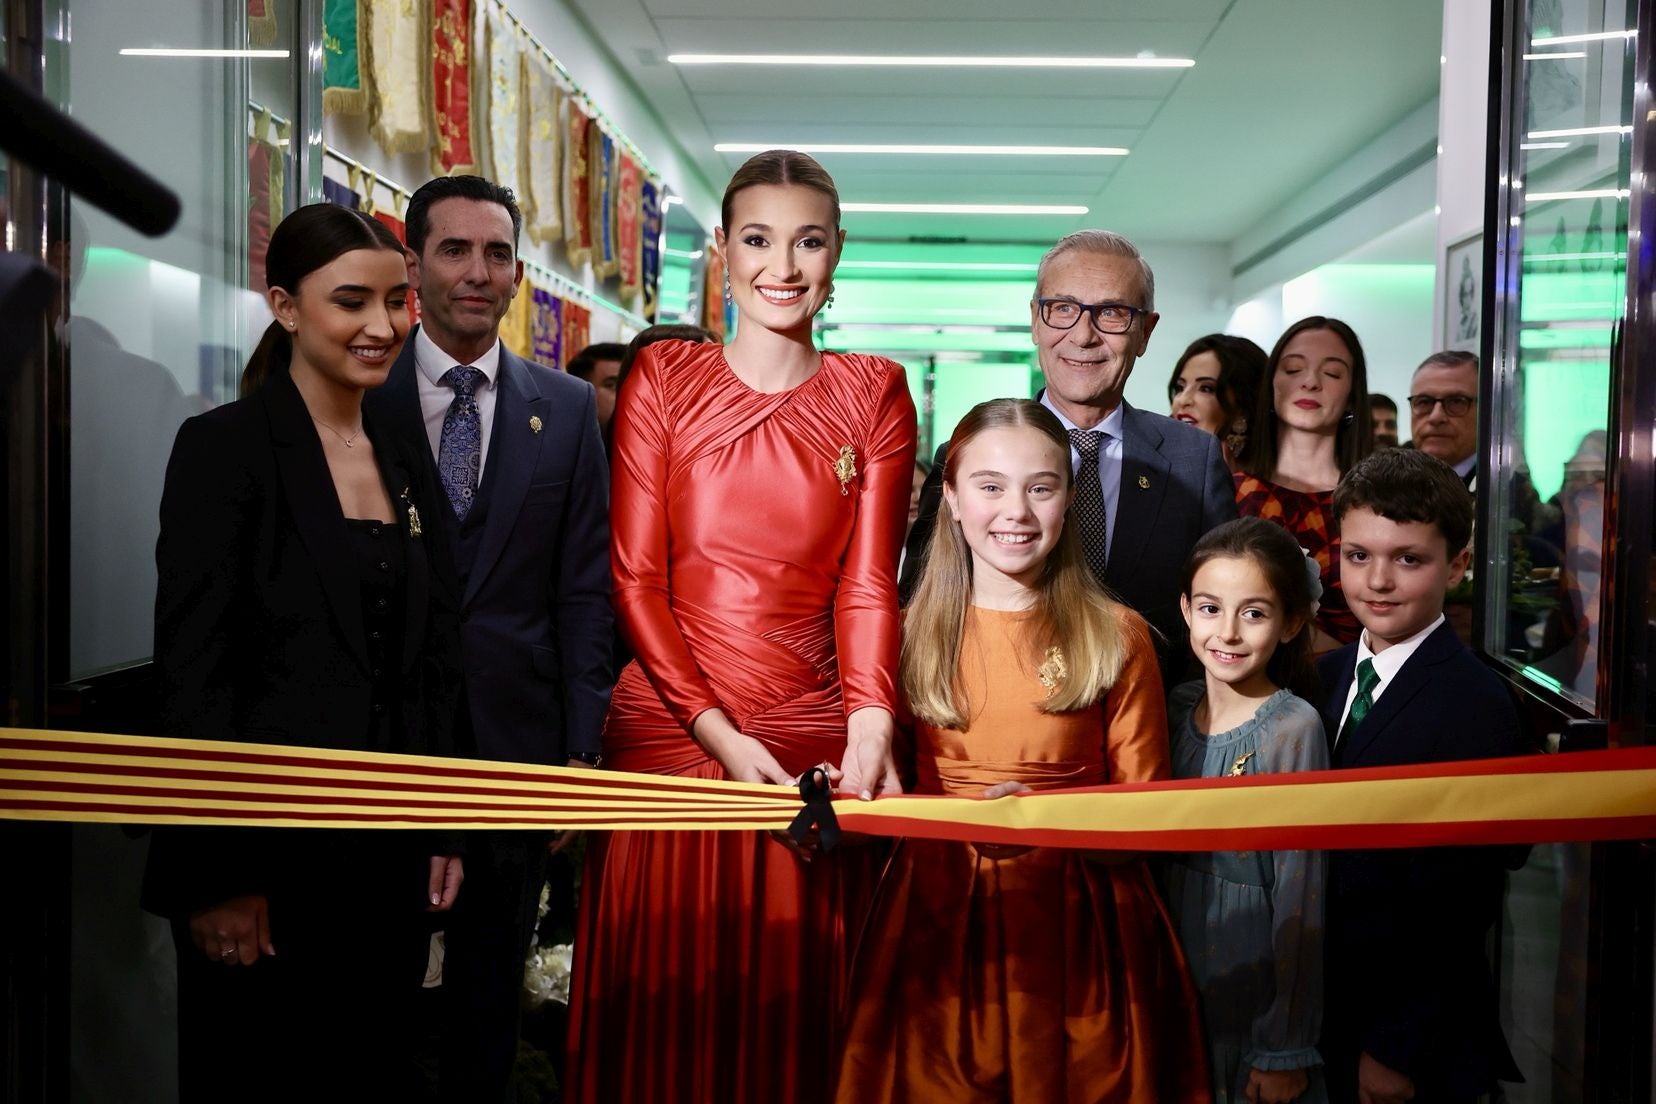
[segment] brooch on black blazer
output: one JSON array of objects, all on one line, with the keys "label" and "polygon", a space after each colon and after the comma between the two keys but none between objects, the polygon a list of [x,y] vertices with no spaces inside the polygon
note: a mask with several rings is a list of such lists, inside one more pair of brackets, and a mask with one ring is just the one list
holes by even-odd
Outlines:
[{"label": "brooch on black blazer", "polygon": [[408,531],[411,538],[419,538],[422,534],[422,527],[420,517],[417,509],[410,499],[410,489],[405,486],[399,497],[406,506],[408,521]]}]

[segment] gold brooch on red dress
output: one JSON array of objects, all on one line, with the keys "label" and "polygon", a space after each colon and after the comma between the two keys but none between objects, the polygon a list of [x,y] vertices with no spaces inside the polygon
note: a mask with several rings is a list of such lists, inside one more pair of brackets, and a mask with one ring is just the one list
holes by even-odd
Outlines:
[{"label": "gold brooch on red dress", "polygon": [[842,496],[848,495],[848,486],[857,474],[855,449],[848,444],[842,447],[837,458],[834,463],[834,471],[839,481]]}]

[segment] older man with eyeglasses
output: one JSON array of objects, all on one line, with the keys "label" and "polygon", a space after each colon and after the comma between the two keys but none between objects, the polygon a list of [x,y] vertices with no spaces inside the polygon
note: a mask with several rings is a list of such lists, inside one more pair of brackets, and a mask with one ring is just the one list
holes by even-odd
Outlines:
[{"label": "older man with eyeglasses", "polygon": [[[1154,310],[1154,276],[1148,263],[1128,238],[1103,230],[1082,230],[1063,238],[1041,259],[1031,308],[1032,338],[1047,385],[1038,397],[1069,431],[1077,492],[1069,512],[1096,578],[1159,630],[1158,652],[1166,678],[1183,671],[1189,657],[1178,603],[1183,565],[1195,542],[1209,529],[1237,516],[1233,481],[1216,436],[1162,415],[1138,410],[1124,400],[1123,391],[1137,358],[1144,353],[1160,316]],[[946,445],[939,448],[906,549],[900,592],[905,603],[918,581],[935,522],[946,458]]]},{"label": "older man with eyeglasses", "polygon": [[1407,400],[1411,415],[1412,444],[1416,448],[1446,462],[1470,487],[1476,472],[1479,361],[1475,353],[1451,350],[1435,353],[1425,359],[1415,371]]}]

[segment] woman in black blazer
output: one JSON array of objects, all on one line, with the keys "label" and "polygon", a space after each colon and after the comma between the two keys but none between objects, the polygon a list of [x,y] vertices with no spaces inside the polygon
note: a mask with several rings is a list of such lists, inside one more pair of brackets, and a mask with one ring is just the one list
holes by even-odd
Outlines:
[{"label": "woman in black blazer", "polygon": [[[185,422],[176,437],[162,499],[155,651],[167,735],[373,751],[450,754],[459,675],[455,588],[440,540],[422,539],[422,521],[444,505],[424,466],[363,418],[362,393],[383,382],[408,333],[407,276],[402,248],[385,226],[358,211],[319,203],[290,213],[271,237],[267,262],[271,324],[243,375],[241,399]],[[425,975],[430,927],[422,912],[447,910],[459,889],[463,866],[444,840],[414,831],[202,828],[161,829],[153,838],[145,880],[144,907],[171,919],[179,963],[180,1086],[183,1099],[404,1098],[415,1038],[410,1019]]]}]

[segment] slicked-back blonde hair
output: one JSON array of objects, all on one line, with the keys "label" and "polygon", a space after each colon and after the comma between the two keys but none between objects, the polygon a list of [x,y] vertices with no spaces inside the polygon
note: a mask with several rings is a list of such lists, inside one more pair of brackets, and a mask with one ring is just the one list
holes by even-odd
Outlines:
[{"label": "slicked-back blonde hair", "polygon": [[[1056,685],[1039,707],[1049,714],[1085,709],[1101,700],[1121,675],[1128,641],[1115,604],[1093,579],[1072,526],[1067,523],[1047,561],[1036,588],[1037,631],[1028,640],[1030,668],[1051,677]],[[973,597],[973,560],[960,523],[944,505],[940,510],[916,593],[906,609],[899,676],[912,713],[934,727],[964,730],[972,708],[960,686],[959,667],[967,613]],[[996,399],[975,406],[961,421],[950,438],[943,479],[954,488],[964,453],[974,439],[987,430],[1026,427],[1045,436],[1062,453],[1066,487],[1071,483],[1068,435],[1054,415],[1039,403],[1025,399]],[[1061,663],[1052,663],[1052,649],[1056,649]]]},{"label": "slicked-back blonde hair", "polygon": [[728,233],[732,218],[734,199],[744,189],[758,185],[800,185],[820,192],[830,200],[834,229],[839,230],[841,215],[840,199],[834,181],[820,163],[805,153],[783,149],[774,149],[754,155],[737,170],[728,184],[721,203],[721,225]]}]

